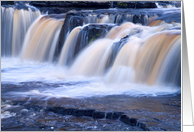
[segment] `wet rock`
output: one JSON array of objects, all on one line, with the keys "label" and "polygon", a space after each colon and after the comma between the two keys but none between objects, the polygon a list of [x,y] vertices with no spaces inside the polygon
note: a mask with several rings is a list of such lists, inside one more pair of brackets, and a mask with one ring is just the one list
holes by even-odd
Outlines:
[{"label": "wet rock", "polygon": [[108,112],[107,114],[106,112],[106,119],[112,119],[112,115],[113,113],[112,112]]},{"label": "wet rock", "polygon": [[129,118],[128,116],[124,115],[123,114],[120,118],[120,122],[121,121],[132,126],[135,126],[137,122],[137,119],[133,118]]},{"label": "wet rock", "polygon": [[151,2],[141,1],[142,2],[139,1],[137,2],[136,3],[136,7],[137,9],[144,8],[157,8],[157,6],[155,2]]},{"label": "wet rock", "polygon": [[39,8],[41,12],[48,12],[50,14],[55,13],[59,14],[61,13],[65,13],[71,10],[76,10],[78,11],[84,9],[103,9],[107,8],[106,9],[110,7],[110,2],[106,1],[105,2],[101,1],[102,2],[96,1],[31,1],[30,4],[37,7],[38,8]]},{"label": "wet rock", "polygon": [[146,130],[146,126],[145,123],[139,122],[137,122],[137,126],[138,126],[144,130]]},{"label": "wet rock", "polygon": [[27,114],[28,113],[28,109],[22,109],[21,112],[23,114]]},{"label": "wet rock", "polygon": [[156,2],[145,2],[147,1],[143,2],[141,2],[137,1],[139,2],[131,1],[133,2],[119,1],[121,2],[117,1],[114,1],[113,3],[113,7],[116,8],[138,8],[136,9],[145,8],[157,8],[156,4],[154,3]]},{"label": "wet rock", "polygon": [[14,1],[1,1],[1,5],[14,5]]},{"label": "wet rock", "polygon": [[84,27],[79,34],[75,49],[74,56],[75,58],[77,54],[85,47],[89,44],[91,44],[94,40],[104,37],[114,25],[110,24],[112,25],[108,24],[89,24],[89,25]]},{"label": "wet rock", "polygon": [[[5,92],[3,92],[2,97],[2,102],[5,102],[5,100],[11,100],[11,102],[16,102],[13,104],[18,104],[20,102],[20,110],[16,110],[15,106],[8,110],[11,113],[16,113],[16,115],[11,117],[2,119],[2,130],[14,130],[14,128],[17,130],[44,130],[51,130],[51,127],[54,127],[54,130],[98,130],[102,131],[109,130],[128,130],[126,131],[138,130],[142,131],[143,130],[181,130],[181,109],[172,105],[167,105],[163,103],[175,104],[179,104],[181,99],[181,95],[172,97],[172,95],[168,96],[156,97],[143,97],[139,98],[131,97],[123,95],[117,96],[116,95],[112,96],[93,98],[84,99],[64,98],[51,98],[49,101],[47,96],[47,107],[43,107],[40,109],[31,109],[36,105],[43,106],[42,101],[40,100],[45,100],[45,98],[36,96],[31,96],[31,100],[29,103],[29,99],[24,100],[27,102],[19,101],[22,99],[15,95],[10,96]],[[123,114],[117,119],[112,119],[114,112],[118,115]],[[29,114],[22,114],[22,109],[27,109]],[[12,125],[12,120],[18,123]],[[67,114],[63,111],[70,111]],[[90,126],[97,126],[97,128],[92,127]],[[6,128],[6,124],[9,124]],[[72,115],[67,115],[68,114],[74,114]],[[23,126],[20,125],[22,122]],[[21,91],[22,89],[18,89]],[[133,125],[134,127],[130,126]]]},{"label": "wet rock", "polygon": [[75,110],[74,113],[75,116],[83,116],[84,114],[84,110]]},{"label": "wet rock", "polygon": [[108,60],[106,64],[105,70],[106,69],[107,70],[108,69],[112,66],[114,61],[115,61],[117,55],[122,47],[127,43],[129,39],[129,35],[125,36],[125,37],[120,39],[120,41],[116,42],[113,43],[112,47],[112,51]]},{"label": "wet rock", "polygon": [[5,2],[1,2],[1,5],[6,8],[12,7],[13,8],[19,10],[23,9],[24,10],[29,10],[29,8],[33,11],[37,11],[39,10],[35,7],[28,5],[26,4],[30,2],[26,1],[13,1],[15,2],[11,1],[3,1]]},{"label": "wet rock", "polygon": [[84,15],[83,17],[81,13],[80,15],[77,11],[76,13],[72,12],[71,13],[67,13],[63,24],[62,28],[60,32],[58,44],[57,44],[54,56],[55,59],[59,57],[57,56],[59,56],[64,43],[67,37],[67,36],[73,29],[74,28],[78,26],[82,26],[84,23],[84,19],[85,21]]},{"label": "wet rock", "polygon": [[147,126],[146,131],[165,131],[167,130],[159,127],[148,127]]},{"label": "wet rock", "polygon": [[106,113],[106,119],[111,119],[116,120],[120,118],[122,114],[123,115],[125,113],[122,112],[110,112]]},{"label": "wet rock", "polygon": [[[94,11],[89,10],[83,11],[85,10],[79,11],[73,11],[69,12],[65,15],[65,19],[59,36],[59,40],[57,45],[56,48],[54,58],[57,59],[60,54],[63,45],[69,34],[74,28],[78,26],[82,26],[85,24],[91,23],[95,22],[95,23],[105,15],[109,16],[109,20],[118,25],[122,24],[124,22],[129,22],[138,23],[143,25],[147,25],[149,21],[149,18],[155,17],[157,17],[151,21],[158,20],[164,20],[167,22],[180,22],[180,18],[181,12],[176,11],[170,16],[162,11],[158,10],[155,11],[147,9],[148,10],[140,9],[136,9],[132,10],[124,9],[117,10],[109,9],[110,10],[105,9],[101,9],[99,10],[92,10]],[[76,47],[75,52],[73,56],[75,57],[79,51],[89,43],[94,42],[92,41],[98,38],[99,38],[104,35],[107,31],[106,32],[101,28],[102,29],[97,28],[101,26],[95,25],[95,28],[91,26],[90,27],[86,27],[80,32],[78,42],[78,43],[82,42],[80,43],[82,44],[76,44]],[[88,33],[84,32],[88,31]],[[139,3],[142,4],[142,2]],[[152,3],[154,2],[149,2]]]},{"label": "wet rock", "polygon": [[136,6],[135,2],[131,2],[121,1],[113,1],[113,7],[116,8],[135,8],[135,4]]},{"label": "wet rock", "polygon": [[84,116],[88,116],[92,117],[95,110],[93,109],[87,109],[85,110],[84,111]]},{"label": "wet rock", "polygon": [[75,115],[75,113],[76,109],[70,108],[68,109],[64,109],[64,113],[62,114],[67,115]]},{"label": "wet rock", "polygon": [[101,119],[105,118],[105,114],[106,113],[102,112],[95,111],[93,114],[93,118],[96,119]]},{"label": "wet rock", "polygon": [[139,24],[145,25],[146,23],[144,17],[146,16],[144,14],[140,14],[138,15],[134,15],[133,19],[133,23],[141,23]]},{"label": "wet rock", "polygon": [[[157,8],[155,2],[150,2],[146,1],[144,2],[126,1],[78,1],[80,2],[76,1],[31,1],[30,4],[38,8],[42,12],[47,12],[50,14],[55,13],[59,14],[62,13],[66,13],[71,10],[74,10],[78,11],[84,9],[93,9],[91,10],[97,9],[101,9],[116,8],[120,8],[124,9],[131,8],[135,9],[136,7],[137,9],[144,8]],[[178,3],[177,5],[179,5]]]},{"label": "wet rock", "polygon": [[35,6],[39,6],[54,7],[65,7],[80,8],[78,7],[85,8],[90,8],[97,9],[101,8],[101,9],[105,8],[109,8],[110,6],[110,2],[106,1],[31,1],[30,4]]},{"label": "wet rock", "polygon": [[45,110],[48,111],[50,111],[60,114],[66,115],[67,113],[63,111],[65,111],[63,107],[49,107]]},{"label": "wet rock", "polygon": [[121,112],[113,112],[112,117],[112,119],[119,119],[119,117],[123,114],[125,113]]},{"label": "wet rock", "polygon": [[23,1],[25,2],[21,1],[17,1],[19,2],[15,2],[15,9],[22,10],[20,9],[26,10],[30,10],[27,8],[29,8],[33,11],[37,11],[38,9],[32,6],[26,5],[27,2]]}]

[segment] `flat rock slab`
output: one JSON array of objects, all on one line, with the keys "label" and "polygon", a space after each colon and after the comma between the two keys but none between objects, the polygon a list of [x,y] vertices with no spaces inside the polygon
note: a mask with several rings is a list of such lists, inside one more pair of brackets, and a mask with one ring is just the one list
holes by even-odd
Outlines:
[{"label": "flat rock slab", "polygon": [[[180,131],[181,129],[181,95],[158,96],[156,97],[133,97],[125,95],[115,95],[99,97],[81,98],[72,98],[60,97],[60,98],[44,96],[39,94],[17,94],[11,93],[15,91],[20,92],[30,91],[30,89],[35,88],[40,90],[46,86],[49,87],[57,87],[62,84],[49,84],[39,83],[39,85],[34,82],[28,82],[28,86],[26,83],[21,83],[21,85],[7,84],[2,84],[1,113],[3,117],[1,122],[2,130],[47,130],[98,130],[102,131],[107,130],[139,130],[152,130],[157,131],[155,130]],[[96,121],[100,124],[94,125]],[[17,122],[12,123],[14,119]]]}]

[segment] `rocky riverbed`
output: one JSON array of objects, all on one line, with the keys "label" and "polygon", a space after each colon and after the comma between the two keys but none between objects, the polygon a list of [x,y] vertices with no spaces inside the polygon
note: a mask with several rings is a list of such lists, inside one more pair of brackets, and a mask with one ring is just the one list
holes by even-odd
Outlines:
[{"label": "rocky riverbed", "polygon": [[[23,83],[20,83],[20,85],[8,84],[2,84],[1,112],[1,129],[4,130],[50,130],[94,130],[107,131],[105,130],[114,131],[131,131],[154,130],[181,131],[181,95],[174,95],[151,97],[133,97],[126,95],[116,95],[96,97],[80,98],[52,97],[47,96],[38,94],[21,94],[28,91],[33,88],[40,90],[46,87],[51,88],[58,86],[62,84],[50,84],[38,82],[27,82]],[[72,84],[65,84],[68,85],[74,85]],[[17,91],[14,95],[13,93]],[[21,92],[19,91],[24,90]]]}]

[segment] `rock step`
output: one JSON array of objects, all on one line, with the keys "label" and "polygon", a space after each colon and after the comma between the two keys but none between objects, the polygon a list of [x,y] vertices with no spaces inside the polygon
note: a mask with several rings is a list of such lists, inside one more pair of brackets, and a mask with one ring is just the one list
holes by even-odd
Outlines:
[{"label": "rock step", "polygon": [[131,118],[124,114],[126,113],[122,112],[113,112],[115,111],[107,112],[97,111],[94,109],[80,109],[74,108],[56,107],[44,107],[37,105],[31,105],[30,102],[26,103],[26,101],[11,101],[11,104],[14,105],[21,105],[25,107],[27,109],[34,110],[32,111],[37,111],[44,110],[46,112],[53,112],[59,114],[66,115],[70,115],[79,117],[84,116],[91,117],[95,119],[107,119],[118,120],[130,126],[136,126],[142,129],[148,131],[152,129],[148,128],[147,128],[145,123],[141,122],[140,122],[135,118]]},{"label": "rock step", "polygon": [[61,13],[65,13],[71,10],[75,10],[90,9],[100,9],[117,8],[127,9],[131,8],[134,9],[151,8],[157,8],[157,6],[155,2],[150,2],[146,1],[142,2],[138,1],[134,2],[136,1],[31,1],[30,4],[40,9],[40,11],[44,12],[48,12],[48,14],[57,13],[57,14]]},{"label": "rock step", "polygon": [[148,129],[147,129],[145,124],[141,122],[138,122],[136,118],[131,118],[124,114],[124,112],[105,112],[97,111],[94,109],[79,109],[71,108],[55,107],[47,107],[45,111],[49,112],[49,111],[59,114],[65,115],[82,116],[87,116],[91,117],[95,119],[105,119],[120,120],[122,122],[131,126],[137,126],[145,130],[150,130]]}]

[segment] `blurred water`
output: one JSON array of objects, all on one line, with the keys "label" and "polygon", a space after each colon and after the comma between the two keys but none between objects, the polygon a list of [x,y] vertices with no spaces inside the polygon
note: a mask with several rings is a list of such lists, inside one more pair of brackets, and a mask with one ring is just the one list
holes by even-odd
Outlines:
[{"label": "blurred water", "polygon": [[[87,77],[79,75],[73,75],[69,74],[69,70],[64,67],[60,67],[54,64],[48,63],[43,63],[28,61],[23,61],[18,58],[9,58],[1,57],[1,84],[10,84],[19,85],[22,83],[24,83],[23,89],[16,90],[11,94],[26,96],[30,94],[40,95],[44,95],[52,97],[85,97],[98,96],[115,95],[124,94],[136,97],[137,96],[153,96],[171,94],[175,93],[180,92],[180,88],[172,86],[150,86],[143,84],[139,84],[130,82],[119,84],[116,83],[108,84],[104,81],[106,78],[98,76],[94,77]],[[31,84],[27,82],[42,82],[44,86],[41,86],[41,91],[36,87],[30,86]],[[54,86],[49,87],[43,83],[48,84],[60,84],[60,86]],[[26,86],[31,87],[29,91],[25,91]],[[8,89],[10,87],[4,87]]]}]

